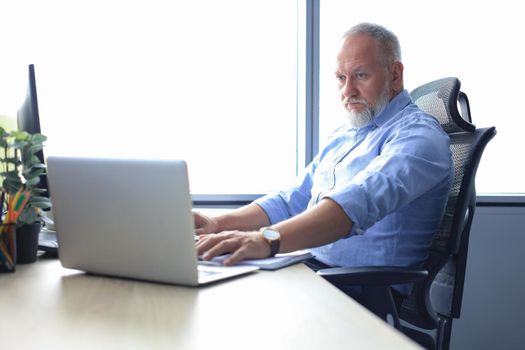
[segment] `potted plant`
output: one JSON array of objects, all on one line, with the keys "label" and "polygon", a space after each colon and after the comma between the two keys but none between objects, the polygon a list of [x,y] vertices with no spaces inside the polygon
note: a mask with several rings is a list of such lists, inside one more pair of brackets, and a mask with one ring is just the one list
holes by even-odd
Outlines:
[{"label": "potted plant", "polygon": [[17,250],[20,254],[29,243],[30,247],[30,256],[26,258],[18,254],[17,262],[31,262],[36,260],[36,249],[42,221],[41,210],[51,208],[51,202],[45,195],[47,190],[40,187],[41,176],[46,175],[46,167],[36,155],[43,147],[47,137],[38,133],[32,134],[22,131],[14,131],[8,132],[0,126],[0,147],[4,149],[0,151],[2,187],[1,204],[3,214],[7,209],[7,203],[9,199],[15,198],[17,194],[23,193],[28,196],[16,218],[16,222],[13,223],[16,231]]}]

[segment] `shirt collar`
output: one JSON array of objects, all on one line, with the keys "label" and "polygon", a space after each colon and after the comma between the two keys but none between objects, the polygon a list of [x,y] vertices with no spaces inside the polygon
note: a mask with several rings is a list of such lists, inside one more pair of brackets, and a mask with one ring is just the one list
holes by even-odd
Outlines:
[{"label": "shirt collar", "polygon": [[369,123],[359,128],[344,126],[339,130],[343,129],[347,131],[353,130],[359,132],[359,133],[378,128],[394,117],[408,105],[412,102],[409,92],[407,90],[403,90],[392,99],[387,105],[382,112],[378,115]]},{"label": "shirt collar", "polygon": [[389,120],[396,116],[399,112],[412,102],[410,95],[407,90],[403,90],[398,94],[389,102],[385,108],[380,114],[376,116],[370,124],[374,124],[378,127],[384,124]]}]

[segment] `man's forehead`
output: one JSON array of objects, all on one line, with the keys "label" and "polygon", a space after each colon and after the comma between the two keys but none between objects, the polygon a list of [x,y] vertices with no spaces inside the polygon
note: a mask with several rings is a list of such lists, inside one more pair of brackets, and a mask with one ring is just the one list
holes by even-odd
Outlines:
[{"label": "man's forehead", "polygon": [[341,43],[341,47],[339,53],[345,55],[359,55],[363,54],[372,53],[376,54],[379,50],[379,46],[377,41],[372,37],[367,34],[358,33],[347,37],[343,39]]},{"label": "man's forehead", "polygon": [[344,38],[336,59],[337,67],[343,67],[351,66],[355,67],[360,66],[372,66],[379,63],[379,55],[377,42],[373,38],[366,34],[354,34],[354,35]]}]

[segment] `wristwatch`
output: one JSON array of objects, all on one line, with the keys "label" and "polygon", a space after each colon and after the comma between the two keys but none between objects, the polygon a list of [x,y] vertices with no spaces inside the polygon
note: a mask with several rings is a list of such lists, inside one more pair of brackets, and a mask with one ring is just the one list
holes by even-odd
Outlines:
[{"label": "wristwatch", "polygon": [[270,247],[270,257],[271,257],[275,256],[279,251],[280,247],[281,234],[276,229],[265,227],[260,230],[262,238],[267,242]]}]

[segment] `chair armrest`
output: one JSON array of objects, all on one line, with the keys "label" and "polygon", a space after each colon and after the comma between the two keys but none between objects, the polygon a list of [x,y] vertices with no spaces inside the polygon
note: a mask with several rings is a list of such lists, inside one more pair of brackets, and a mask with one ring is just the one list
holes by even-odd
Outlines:
[{"label": "chair armrest", "polygon": [[428,271],[402,267],[376,266],[371,266],[367,267],[340,267],[317,270],[317,274],[331,282],[341,285],[391,285],[409,283],[422,280],[428,275]]}]

